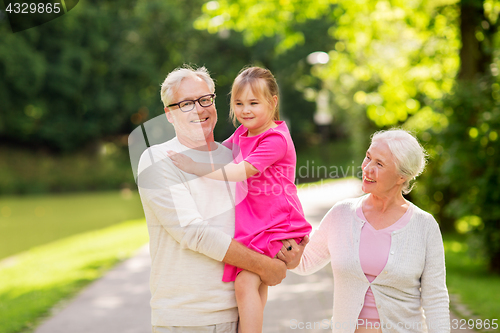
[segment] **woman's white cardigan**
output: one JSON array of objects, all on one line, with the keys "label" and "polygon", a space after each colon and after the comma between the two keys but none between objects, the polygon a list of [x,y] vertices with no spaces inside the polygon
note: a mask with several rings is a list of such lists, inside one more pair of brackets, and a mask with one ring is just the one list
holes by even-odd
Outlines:
[{"label": "woman's white cardigan", "polygon": [[292,271],[298,274],[305,275],[314,273],[331,261],[334,284],[334,300],[331,326],[334,332],[354,332],[359,314],[363,306],[366,290],[371,286],[378,310],[383,332],[450,332],[449,301],[445,278],[445,263],[443,243],[439,227],[433,216],[413,205],[413,214],[406,226],[392,233],[389,258],[385,267],[379,276],[370,284],[362,270],[359,258],[359,245],[361,229],[365,222],[356,215],[356,209],[362,198],[344,200],[336,204],[325,216],[306,247],[300,265]]}]

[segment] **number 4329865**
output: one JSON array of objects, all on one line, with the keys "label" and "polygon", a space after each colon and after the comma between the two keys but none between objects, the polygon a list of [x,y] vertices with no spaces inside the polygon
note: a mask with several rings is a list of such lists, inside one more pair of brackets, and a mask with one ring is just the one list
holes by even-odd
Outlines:
[{"label": "number 4329865", "polygon": [[39,13],[59,13],[61,10],[60,3],[29,3],[31,4],[25,3],[9,3],[6,9],[6,12],[11,13],[17,14],[22,13],[20,14],[25,14],[32,13],[30,14]]},{"label": "number 4329865", "polygon": [[454,329],[468,329],[466,328],[473,329],[497,329],[499,326],[497,322],[498,319],[492,319],[491,322],[489,318],[484,320],[480,319],[473,320],[475,319],[468,319],[470,320],[463,319],[457,320],[459,319],[453,319],[451,323],[451,328]]}]

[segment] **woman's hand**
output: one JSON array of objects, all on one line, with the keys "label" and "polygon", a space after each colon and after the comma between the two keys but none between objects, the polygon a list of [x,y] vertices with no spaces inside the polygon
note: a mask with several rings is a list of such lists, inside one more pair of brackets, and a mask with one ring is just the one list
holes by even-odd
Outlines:
[{"label": "woman's hand", "polygon": [[195,174],[196,169],[196,165],[197,163],[187,156],[181,153],[177,153],[174,151],[168,150],[167,154],[172,161],[174,165],[186,173]]},{"label": "woman's hand", "polygon": [[296,268],[299,264],[304,250],[306,246],[309,241],[309,236],[306,235],[298,245],[294,239],[282,240],[283,245],[282,249],[278,253],[276,257],[281,260],[285,263],[288,269]]}]

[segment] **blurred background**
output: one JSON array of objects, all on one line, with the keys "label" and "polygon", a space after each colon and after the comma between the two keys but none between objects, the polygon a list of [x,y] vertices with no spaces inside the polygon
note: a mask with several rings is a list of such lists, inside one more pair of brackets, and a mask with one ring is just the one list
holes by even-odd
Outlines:
[{"label": "blurred background", "polygon": [[500,0],[321,0],[219,0],[169,0],[107,1],[83,0],[68,13],[48,23],[13,34],[3,6],[0,10],[0,332],[18,332],[31,329],[55,304],[68,297],[149,240],[128,154],[127,137],[139,125],[164,113],[159,94],[160,84],[169,72],[184,63],[208,68],[216,82],[218,121],[215,140],[222,141],[235,130],[228,118],[229,93],[232,82],[242,67],[250,64],[267,67],[273,72],[280,86],[281,115],[291,130],[298,156],[297,185],[333,178],[360,177],[360,166],[372,132],[397,126],[413,131],[429,154],[429,165],[407,198],[437,218],[445,239],[449,287],[482,318],[499,318],[500,268],[500,39],[499,26]]}]

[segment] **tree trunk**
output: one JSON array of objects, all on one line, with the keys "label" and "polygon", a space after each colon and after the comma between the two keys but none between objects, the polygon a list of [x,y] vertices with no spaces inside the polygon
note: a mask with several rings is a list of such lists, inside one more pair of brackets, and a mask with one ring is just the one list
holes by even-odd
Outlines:
[{"label": "tree trunk", "polygon": [[486,42],[490,34],[486,31],[490,29],[489,24],[483,26],[483,21],[487,22],[484,13],[483,0],[463,0],[460,2],[461,16],[460,28],[461,32],[462,47],[460,51],[460,58],[461,64],[458,79],[471,81],[486,73],[491,62],[491,53],[486,51],[482,44],[476,36],[477,31],[483,33]]},{"label": "tree trunk", "polygon": [[494,273],[500,274],[500,252],[499,252],[492,254],[491,258],[490,256],[489,268],[491,272],[496,272]]},{"label": "tree trunk", "polygon": [[485,223],[491,223],[491,227],[490,225],[489,228],[485,228],[484,232],[488,232],[486,239],[487,245],[486,243],[486,248],[489,252],[488,256],[489,258],[489,267],[490,271],[495,273],[500,274],[500,247],[499,243],[500,235],[500,230],[498,229],[500,226],[500,221],[485,221]]}]

